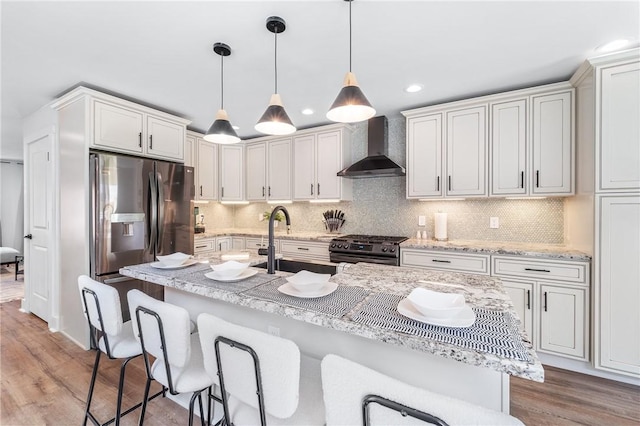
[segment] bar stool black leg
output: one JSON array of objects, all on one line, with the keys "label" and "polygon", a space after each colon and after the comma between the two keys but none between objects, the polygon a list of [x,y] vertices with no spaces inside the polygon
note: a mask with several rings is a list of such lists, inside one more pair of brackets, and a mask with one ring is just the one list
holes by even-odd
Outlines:
[{"label": "bar stool black leg", "polygon": [[83,426],[86,426],[87,422],[87,419],[91,418],[92,421],[95,425],[96,421],[93,416],[90,412],[90,407],[93,395],[94,388],[98,370],[99,363],[101,355],[101,350],[96,350],[96,356],[92,373],[87,399],[87,401],[84,419]]},{"label": "bar stool black leg", "polygon": [[[139,426],[143,425],[148,399],[149,392],[151,383],[151,379],[147,377],[145,388],[143,400],[142,405],[139,422]],[[163,389],[163,396],[164,394],[164,387]]]},{"label": "bar stool black leg", "polygon": [[122,364],[120,374],[118,390],[117,403],[115,422],[115,426],[119,426],[121,416],[123,392],[126,369],[128,363],[134,358],[127,358]]}]

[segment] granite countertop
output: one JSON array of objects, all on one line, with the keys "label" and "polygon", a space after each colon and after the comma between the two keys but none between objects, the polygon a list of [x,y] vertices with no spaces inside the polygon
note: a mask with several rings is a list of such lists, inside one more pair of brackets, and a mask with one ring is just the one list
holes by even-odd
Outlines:
[{"label": "granite countertop", "polygon": [[[286,225],[282,224],[277,228],[275,228],[274,235],[275,239],[306,240],[324,242],[330,242],[332,239],[344,234],[330,233],[323,233],[307,231],[291,231],[291,233],[287,234],[286,229]],[[225,236],[252,237],[268,237],[268,230],[266,225],[264,229],[252,229],[236,228],[218,229],[207,231],[203,233],[194,234],[194,240]]]},{"label": "granite countertop", "polygon": [[[338,273],[330,279],[340,286],[364,288],[367,295],[344,315],[334,316],[284,303],[247,294],[256,289],[274,284],[275,280],[292,274],[280,272],[270,276],[262,270],[252,278],[239,282],[242,286],[221,285],[217,282],[204,277],[204,273],[211,271],[209,265],[200,264],[177,270],[164,270],[152,268],[147,263],[123,268],[119,272],[124,275],[218,300],[301,321],[398,346],[405,347],[481,367],[489,368],[515,376],[543,382],[544,371],[528,337],[524,332],[517,332],[516,337],[523,346],[529,360],[524,361],[458,346],[454,344],[435,341],[414,335],[356,322],[351,316],[373,296],[382,293],[405,298],[412,289],[419,286],[438,291],[454,291],[464,293],[467,303],[474,308],[483,308],[517,317],[515,310],[499,279],[486,276],[445,272],[410,268],[361,263],[359,264],[339,264]],[[250,261],[253,265],[264,262],[266,257],[252,253]],[[210,263],[221,262],[220,258],[209,258]],[[450,284],[445,287],[437,282]]]},{"label": "granite countertop", "polygon": [[412,238],[401,243],[401,248],[410,248],[434,250],[467,253],[474,253],[494,255],[504,255],[525,256],[550,259],[581,261],[587,262],[591,261],[591,257],[585,253],[562,244],[550,244],[494,241],[462,240],[447,241],[443,242],[427,239],[420,239]]}]

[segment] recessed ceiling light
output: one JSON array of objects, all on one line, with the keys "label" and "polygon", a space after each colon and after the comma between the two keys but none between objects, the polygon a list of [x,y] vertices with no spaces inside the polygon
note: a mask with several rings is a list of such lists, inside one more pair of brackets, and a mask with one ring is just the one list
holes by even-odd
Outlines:
[{"label": "recessed ceiling light", "polygon": [[301,114],[308,115],[312,115],[314,112],[315,111],[309,108],[306,108],[301,111],[303,113]]},{"label": "recessed ceiling light", "polygon": [[621,49],[630,44],[630,40],[626,39],[617,39],[602,45],[596,48],[596,51],[603,52],[609,52]]},{"label": "recessed ceiling light", "polygon": [[235,130],[239,130],[239,127],[235,125],[234,125],[231,127]]},{"label": "recessed ceiling light", "polygon": [[423,88],[423,86],[419,84],[411,84],[405,88],[405,91],[409,93],[413,93],[421,91]]}]

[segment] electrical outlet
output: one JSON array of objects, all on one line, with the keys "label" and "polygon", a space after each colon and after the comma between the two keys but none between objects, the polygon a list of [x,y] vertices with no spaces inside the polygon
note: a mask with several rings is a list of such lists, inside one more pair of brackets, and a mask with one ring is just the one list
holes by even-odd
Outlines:
[{"label": "electrical outlet", "polygon": [[426,216],[422,215],[419,216],[418,225],[421,226],[426,226]]},{"label": "electrical outlet", "polygon": [[499,227],[499,218],[497,217],[490,217],[490,223],[489,225],[491,229],[498,229]]},{"label": "electrical outlet", "polygon": [[268,326],[267,330],[269,335],[278,336],[279,338],[280,334],[280,330],[278,327],[272,326]]}]

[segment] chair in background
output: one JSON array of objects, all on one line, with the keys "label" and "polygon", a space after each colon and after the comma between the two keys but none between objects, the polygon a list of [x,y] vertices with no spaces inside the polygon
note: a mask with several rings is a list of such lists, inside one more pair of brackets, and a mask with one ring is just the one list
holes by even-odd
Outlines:
[{"label": "chair in background", "polygon": [[223,396],[224,418],[226,424],[235,426],[248,425],[324,425],[324,411],[320,378],[319,362],[301,356],[297,345],[292,341],[252,329],[233,324],[206,313],[198,315],[198,324],[206,371],[213,377],[218,377]]},{"label": "chair in background", "polygon": [[9,265],[13,264],[15,268],[15,280],[18,280],[18,275],[24,272],[19,270],[19,265],[23,258],[23,257],[19,251],[10,247],[0,247],[0,265]]},{"label": "chair in background", "polygon": [[442,426],[449,425],[524,425],[519,420],[509,415],[450,397],[442,395],[409,385],[339,356],[330,354],[323,359],[321,364],[324,399],[326,410],[326,426],[362,424],[366,426],[373,424],[386,425],[399,425],[433,424]]},{"label": "chair in background", "polygon": [[[208,390],[208,408],[207,421],[211,418],[212,412],[210,403],[212,398],[222,400],[212,395],[212,387],[217,384],[217,378],[209,376],[205,371],[198,333],[191,334],[191,323],[187,309],[154,299],[138,290],[132,290],[127,293],[128,303],[137,338],[142,348],[147,378],[145,389],[145,397],[140,415],[139,425],[143,424],[147,406],[146,401],[151,383],[153,379],[169,389],[170,394],[193,393],[189,406],[189,425],[192,426],[195,401],[199,402],[201,425],[206,425],[201,392]],[[156,358],[153,364],[150,363],[149,354]]]},{"label": "chair in background", "polygon": [[[124,359],[121,366],[117,397],[117,404],[115,417],[104,423],[106,425],[114,422],[119,425],[121,417],[140,407],[142,402],[128,409],[123,413],[121,408],[126,368],[129,362],[134,358],[143,354],[140,345],[134,336],[132,325],[130,321],[123,323],[119,295],[115,288],[96,281],[87,276],[83,275],[78,278],[78,286],[84,313],[87,319],[90,331],[90,344],[92,349],[97,349],[87,399],[85,414],[83,424],[89,419],[96,425],[101,425],[90,410],[101,354],[105,353],[109,359]],[[151,397],[154,398],[164,392],[159,392]]]}]

